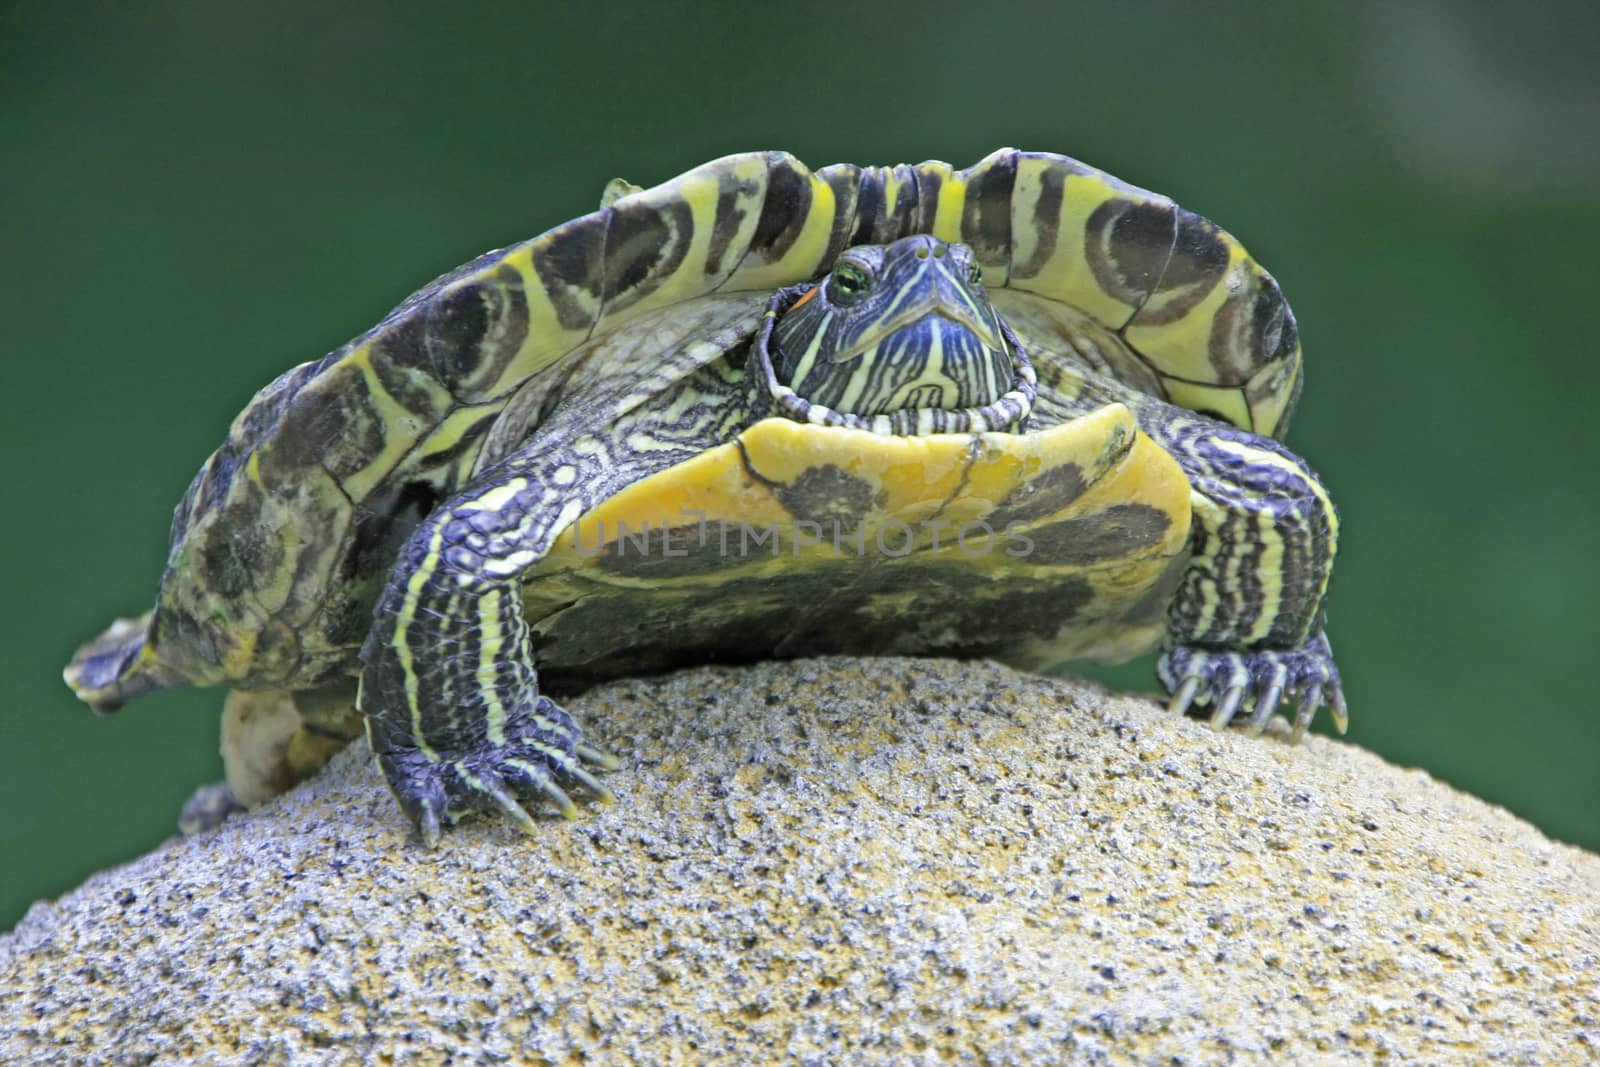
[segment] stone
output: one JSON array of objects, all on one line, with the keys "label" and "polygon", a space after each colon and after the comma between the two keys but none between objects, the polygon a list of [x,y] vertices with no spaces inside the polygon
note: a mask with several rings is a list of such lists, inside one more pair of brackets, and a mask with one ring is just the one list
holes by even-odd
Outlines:
[{"label": "stone", "polygon": [[1600,857],[1552,841],[1510,814],[1352,746],[1317,736],[1291,747],[1281,726],[1260,740],[1167,716],[1153,702],[979,662],[841,658],[699,670],[599,687],[567,705],[624,763],[606,779],[621,803],[586,806],[577,822],[545,818],[531,841],[504,819],[467,819],[429,853],[410,835],[361,742],[303,786],[198,838],[179,838],[32,911],[0,943],[0,1061],[7,1064],[648,1062],[943,1063],[1562,1063],[1600,1060]]}]

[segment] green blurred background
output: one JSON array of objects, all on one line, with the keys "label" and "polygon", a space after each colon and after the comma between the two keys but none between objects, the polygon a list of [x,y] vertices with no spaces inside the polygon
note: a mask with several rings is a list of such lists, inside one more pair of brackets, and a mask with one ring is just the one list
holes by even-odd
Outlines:
[{"label": "green blurred background", "polygon": [[[143,611],[156,590],[171,508],[234,414],[262,383],[364,329],[413,288],[482,250],[516,241],[590,208],[615,174],[650,184],[726,151],[784,147],[812,164],[946,159],[962,166],[1003,144],[1065,152],[1173,197],[1231,229],[1281,281],[1302,323],[1309,382],[1290,441],[1320,469],[1342,507],[1345,533],[1329,623],[1350,696],[1353,741],[1502,804],[1564,840],[1600,849],[1600,717],[1595,714],[1600,361],[1592,343],[1600,225],[1600,17],[1595,6],[1410,4],[945,4],[694,8],[478,3],[217,4],[205,2],[93,3],[0,5],[0,296],[6,412],[0,812],[0,930],[28,906],[161,841],[193,786],[218,777],[216,691],[162,694],[103,721],[75,702],[58,678],[69,652],[115,614]],[[1150,662],[1096,676],[1151,687]]]}]

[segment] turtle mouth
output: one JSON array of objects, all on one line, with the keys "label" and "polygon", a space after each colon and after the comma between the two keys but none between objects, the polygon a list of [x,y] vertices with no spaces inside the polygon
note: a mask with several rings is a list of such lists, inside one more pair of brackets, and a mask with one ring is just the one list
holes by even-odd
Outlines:
[{"label": "turtle mouth", "polygon": [[973,313],[971,308],[934,296],[891,317],[881,324],[867,331],[852,344],[831,356],[830,361],[834,364],[845,363],[876,347],[885,339],[904,329],[914,326],[931,317],[946,320],[972,335],[984,347],[994,352],[1009,353],[1009,346],[992,323]]}]

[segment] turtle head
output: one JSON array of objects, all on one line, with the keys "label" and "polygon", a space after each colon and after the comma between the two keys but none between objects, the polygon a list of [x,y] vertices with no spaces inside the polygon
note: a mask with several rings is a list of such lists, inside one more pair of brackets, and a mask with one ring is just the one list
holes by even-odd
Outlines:
[{"label": "turtle head", "polygon": [[848,425],[901,434],[1003,428],[1021,423],[1032,403],[1033,372],[1024,352],[988,298],[976,258],[969,247],[918,234],[887,245],[859,245],[841,254],[830,272],[814,285],[779,291],[755,353],[775,403],[801,421]]}]

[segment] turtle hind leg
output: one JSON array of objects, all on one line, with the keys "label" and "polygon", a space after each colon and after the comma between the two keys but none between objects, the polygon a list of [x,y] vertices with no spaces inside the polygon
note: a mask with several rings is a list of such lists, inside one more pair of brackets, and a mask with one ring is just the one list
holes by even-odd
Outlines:
[{"label": "turtle hind leg", "polygon": [[232,691],[225,702],[221,730],[221,747],[227,782],[239,804],[254,808],[313,776],[344,746],[361,734],[361,724],[355,709],[355,685],[351,682],[342,682],[318,689],[294,691]]},{"label": "turtle hind leg", "polygon": [[181,808],[177,825],[181,835],[191,837],[210,832],[220,826],[230,817],[246,810],[245,806],[239,803],[228,783],[224,781],[207,784],[196,789]]},{"label": "turtle hind leg", "polygon": [[225,769],[225,780],[200,787],[183,806],[178,828],[188,836],[214,829],[231,815],[265,803],[311,777],[361,731],[353,683],[345,682],[313,690],[230,691],[223,707],[220,747]]}]

